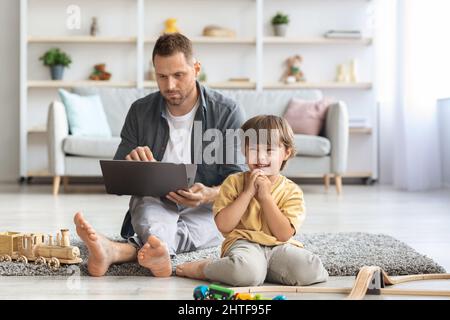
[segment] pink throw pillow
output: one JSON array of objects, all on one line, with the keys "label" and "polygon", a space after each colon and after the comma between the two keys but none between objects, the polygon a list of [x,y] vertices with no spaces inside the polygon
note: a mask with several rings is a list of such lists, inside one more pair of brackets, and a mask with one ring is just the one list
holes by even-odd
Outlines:
[{"label": "pink throw pillow", "polygon": [[289,103],[285,113],[284,117],[291,126],[295,134],[313,135],[315,136],[319,135],[322,130],[329,105],[331,105],[332,101],[326,99],[317,101],[309,101],[293,98]]}]

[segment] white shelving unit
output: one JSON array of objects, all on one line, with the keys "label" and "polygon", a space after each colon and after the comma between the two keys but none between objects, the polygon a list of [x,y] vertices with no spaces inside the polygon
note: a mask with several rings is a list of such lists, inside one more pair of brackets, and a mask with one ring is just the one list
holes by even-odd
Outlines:
[{"label": "white shelving unit", "polygon": [[[190,39],[194,45],[199,44],[224,44],[247,45],[255,45],[256,43],[256,39],[254,38],[224,38],[216,37],[218,38],[202,36],[200,37],[190,37]],[[143,42],[148,43],[154,44],[156,42],[157,38],[158,37],[150,37],[152,38],[146,38]]]},{"label": "white shelving unit", "polygon": [[[29,143],[33,140],[38,140],[45,136],[45,123],[30,123],[29,118],[30,106],[34,100],[31,96],[40,92],[48,92],[55,97],[56,88],[71,88],[81,86],[129,88],[157,88],[156,82],[146,80],[148,54],[156,41],[158,32],[150,31],[149,23],[156,14],[161,22],[168,17],[164,13],[182,6],[187,6],[186,2],[179,0],[172,4],[165,4],[159,0],[115,0],[108,2],[109,10],[115,9],[129,13],[129,18],[135,26],[124,33],[110,34],[102,33],[94,38],[80,31],[61,34],[38,34],[29,24],[34,12],[30,12],[30,3],[39,2],[40,6],[51,6],[62,3],[54,0],[20,0],[21,33],[20,76],[21,81],[20,92],[20,150],[21,154],[20,173],[23,178],[34,176],[45,176],[45,168],[30,169]],[[339,83],[330,81],[334,76],[335,64],[330,75],[303,83],[287,84],[275,81],[282,71],[281,69],[276,75],[265,67],[274,63],[270,52],[278,48],[284,52],[314,52],[313,58],[334,50],[340,55],[351,59],[353,50],[372,50],[375,40],[370,36],[359,39],[329,39],[313,34],[290,34],[286,37],[273,37],[268,30],[268,16],[273,15],[273,5],[291,5],[290,15],[291,19],[303,11],[298,9],[305,5],[309,11],[315,3],[321,2],[325,7],[333,4],[328,1],[290,0],[279,1],[273,0],[251,0],[241,1],[231,0],[232,4],[243,6],[243,10],[250,10],[253,16],[244,32],[239,32],[236,38],[217,38],[200,36],[189,30],[190,25],[185,25],[186,31],[182,30],[193,42],[195,49],[204,52],[212,52],[211,56],[223,54],[217,61],[225,60],[229,50],[234,54],[240,50],[248,53],[251,57],[239,63],[252,68],[251,74],[245,76],[251,81],[229,81],[225,79],[239,77],[234,74],[218,79],[211,79],[206,85],[219,89],[271,90],[276,89],[320,89],[352,105],[346,97],[356,93],[365,97],[374,91],[373,74],[364,81],[353,83]],[[92,81],[79,78],[59,81],[46,80],[41,76],[33,77],[36,68],[37,61],[30,61],[31,54],[36,54],[36,45],[44,49],[53,46],[60,46],[64,48],[83,48],[81,55],[89,51],[91,47],[102,48],[109,54],[113,48],[121,48],[122,54],[135,62],[128,75],[107,81]],[[364,139],[370,142],[372,155],[366,162],[371,162],[370,168],[357,168],[348,173],[347,176],[366,177],[377,179],[377,126],[375,112],[375,100],[371,99],[368,113],[372,113],[371,128],[353,128],[349,131],[356,140]],[[192,10],[210,6],[211,15],[224,14],[215,8],[220,2],[189,0],[189,6],[196,5]],[[358,8],[372,2],[365,0],[347,0],[347,6],[352,1]],[[84,7],[94,6],[98,11],[97,1],[81,1]],[[357,102],[370,100],[366,98],[356,98]],[[224,21],[229,21],[230,16],[225,15]],[[186,15],[192,16],[192,12],[184,11]],[[269,72],[272,79],[267,79]],[[71,4],[64,0],[66,6]],[[288,56],[283,54],[282,60]],[[231,58],[233,61],[241,59]],[[242,25],[233,21],[238,26]],[[367,62],[372,65],[373,61]]]}]

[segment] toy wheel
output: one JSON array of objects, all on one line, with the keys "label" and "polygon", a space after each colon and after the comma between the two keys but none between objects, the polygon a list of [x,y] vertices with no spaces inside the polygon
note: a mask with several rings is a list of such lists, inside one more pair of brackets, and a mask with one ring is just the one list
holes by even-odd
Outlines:
[{"label": "toy wheel", "polygon": [[60,266],[60,263],[58,259],[54,257],[52,258],[48,261],[48,267],[54,271],[58,270]]},{"label": "toy wheel", "polygon": [[8,255],[3,255],[1,256],[0,257],[0,262],[11,262],[12,260],[12,258]]},{"label": "toy wheel", "polygon": [[39,257],[35,260],[35,264],[38,265],[45,265],[46,263],[46,259],[43,257]]},{"label": "toy wheel", "polygon": [[22,255],[18,257],[17,262],[25,264],[29,263],[28,262],[28,260],[26,256]]}]

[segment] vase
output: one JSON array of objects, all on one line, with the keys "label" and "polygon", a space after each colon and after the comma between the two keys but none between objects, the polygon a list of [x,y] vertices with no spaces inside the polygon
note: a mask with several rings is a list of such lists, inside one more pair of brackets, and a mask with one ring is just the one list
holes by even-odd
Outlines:
[{"label": "vase", "polygon": [[278,25],[273,25],[274,29],[275,36],[279,36],[282,37],[286,36],[287,30],[287,24],[276,24]]},{"label": "vase", "polygon": [[51,77],[52,80],[62,80],[64,71],[64,66],[62,65],[55,65],[50,67]]}]

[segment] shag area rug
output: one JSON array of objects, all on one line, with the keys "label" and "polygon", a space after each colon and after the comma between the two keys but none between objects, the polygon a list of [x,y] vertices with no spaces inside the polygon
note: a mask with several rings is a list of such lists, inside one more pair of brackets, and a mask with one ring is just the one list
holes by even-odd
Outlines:
[{"label": "shag area rug", "polygon": [[[392,237],[381,234],[355,233],[317,233],[315,234],[302,234],[295,237],[305,245],[305,248],[318,255],[321,259],[330,276],[355,276],[361,267],[369,265],[375,265],[381,267],[390,275],[426,274],[433,273],[445,273],[445,269],[426,256],[417,252],[412,248],[404,243]],[[0,262],[0,276],[70,276],[76,274],[87,277],[87,249],[79,238],[74,237],[71,244],[79,247],[83,260],[82,264],[69,266],[62,265],[58,271],[52,271],[47,266],[37,265],[33,263],[25,264],[14,262]],[[172,261],[174,269],[179,264],[204,258],[218,258],[220,253],[220,247],[213,247],[192,252],[179,254]],[[105,276],[151,276],[151,272],[135,263],[112,265]]]}]

